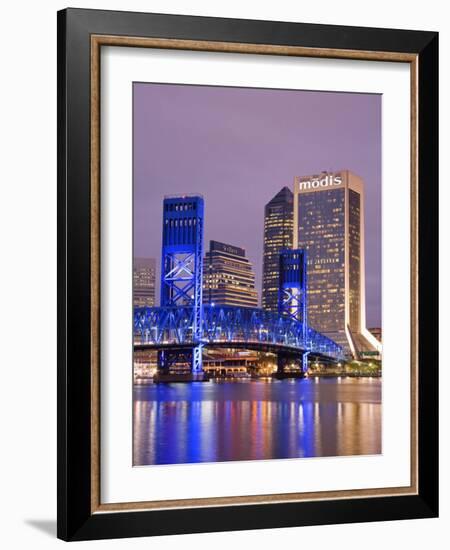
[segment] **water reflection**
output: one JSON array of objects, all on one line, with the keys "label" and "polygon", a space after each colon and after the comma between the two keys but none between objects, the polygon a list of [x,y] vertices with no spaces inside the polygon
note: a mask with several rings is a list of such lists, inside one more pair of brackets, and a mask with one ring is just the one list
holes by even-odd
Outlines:
[{"label": "water reflection", "polygon": [[326,456],[374,454],[381,454],[381,383],[380,379],[340,379],[310,379],[269,382],[265,381],[175,384],[136,386],[134,390],[134,465],[164,464]]}]

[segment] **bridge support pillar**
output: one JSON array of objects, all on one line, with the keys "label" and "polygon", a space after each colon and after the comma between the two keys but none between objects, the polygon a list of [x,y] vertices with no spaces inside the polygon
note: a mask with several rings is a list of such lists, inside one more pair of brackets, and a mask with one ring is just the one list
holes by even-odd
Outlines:
[{"label": "bridge support pillar", "polygon": [[290,378],[298,378],[303,376],[302,364],[302,360],[301,355],[297,354],[279,352],[277,358],[277,371],[274,376],[279,379]]},{"label": "bridge support pillar", "polygon": [[157,360],[158,372],[162,374],[170,374],[177,371],[189,370],[191,361],[191,353],[187,350],[182,349],[178,350],[163,349],[158,351]]},{"label": "bridge support pillar", "polygon": [[194,376],[203,375],[203,346],[204,345],[200,344],[193,348],[192,353],[192,372]]},{"label": "bridge support pillar", "polygon": [[308,357],[310,353],[311,352],[304,352],[302,355],[302,369],[303,373],[306,373],[308,369]]},{"label": "bridge support pillar", "polygon": [[277,374],[284,374],[287,364],[289,364],[290,357],[286,354],[280,353],[278,353],[277,358]]},{"label": "bridge support pillar", "polygon": [[207,381],[209,378],[202,369],[201,357],[195,354],[202,354],[203,344],[193,348],[167,349],[159,350],[157,360],[158,372],[154,379],[157,382],[180,382]]},{"label": "bridge support pillar", "polygon": [[157,353],[157,363],[158,371],[163,372],[168,372],[169,368],[168,354],[166,350],[159,350]]}]

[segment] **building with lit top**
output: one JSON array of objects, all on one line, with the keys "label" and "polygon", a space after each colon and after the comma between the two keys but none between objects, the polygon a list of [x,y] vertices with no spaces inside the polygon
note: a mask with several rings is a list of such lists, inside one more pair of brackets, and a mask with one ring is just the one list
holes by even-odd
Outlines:
[{"label": "building with lit top", "polygon": [[133,303],[135,307],[153,307],[155,304],[155,278],[156,270],[154,258],[135,258],[133,265]]},{"label": "building with lit top", "polygon": [[308,300],[307,311],[309,325],[332,339],[343,347],[346,354],[361,358],[366,353],[381,352],[381,344],[366,328],[365,299],[365,244],[364,221],[364,182],[360,177],[348,170],[336,172],[327,172],[306,176],[296,176],[294,182],[294,222],[293,247],[304,249],[307,255]]},{"label": "building with lit top", "polygon": [[263,261],[262,284],[262,308],[270,311],[277,312],[278,308],[279,274],[279,257],[281,252],[286,249],[292,248],[293,240],[293,195],[291,190],[287,187],[283,187],[265,206],[264,217],[264,240]]},{"label": "building with lit top", "polygon": [[204,258],[203,273],[203,300],[204,304],[225,305],[247,307],[258,307],[258,298],[255,286],[255,276],[253,267],[242,248],[212,240]]}]

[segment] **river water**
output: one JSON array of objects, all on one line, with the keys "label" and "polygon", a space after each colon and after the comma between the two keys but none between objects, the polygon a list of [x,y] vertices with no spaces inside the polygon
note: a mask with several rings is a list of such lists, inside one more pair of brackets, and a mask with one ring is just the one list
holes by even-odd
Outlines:
[{"label": "river water", "polygon": [[134,465],[167,464],[309,457],[381,454],[381,380],[377,378],[306,378],[298,380],[258,380],[234,382],[208,382],[140,385],[134,387],[134,446]]}]

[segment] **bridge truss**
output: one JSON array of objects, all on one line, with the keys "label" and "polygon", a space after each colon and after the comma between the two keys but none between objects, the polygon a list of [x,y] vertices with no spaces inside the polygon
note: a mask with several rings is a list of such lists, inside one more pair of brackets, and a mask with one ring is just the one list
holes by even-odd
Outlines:
[{"label": "bridge truss", "polygon": [[195,328],[195,309],[191,306],[136,308],[134,312],[134,331],[136,343],[157,349],[167,346],[202,346],[227,344],[232,345],[250,344],[263,346],[268,345],[273,348],[288,349],[299,352],[308,352],[337,360],[343,359],[343,352],[341,346],[317,331],[292,318],[257,308],[226,306],[214,306],[203,304],[201,315],[202,322],[200,333]]}]

